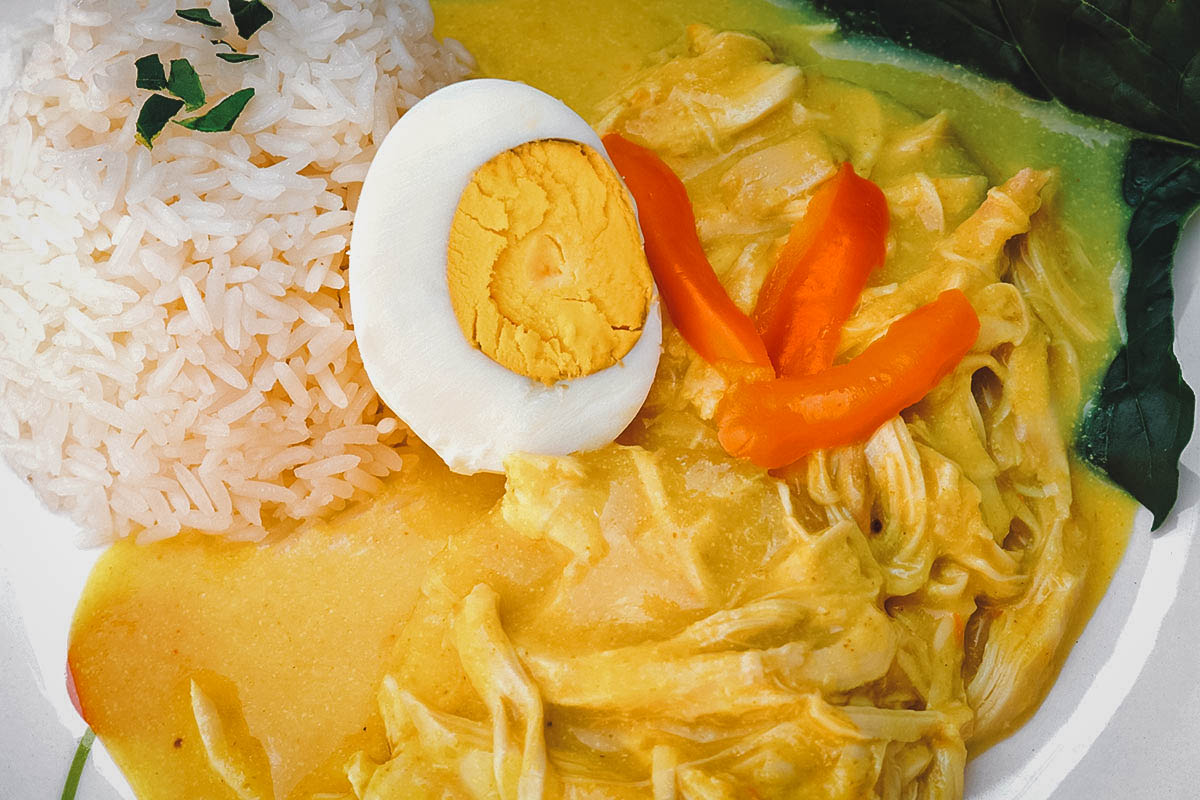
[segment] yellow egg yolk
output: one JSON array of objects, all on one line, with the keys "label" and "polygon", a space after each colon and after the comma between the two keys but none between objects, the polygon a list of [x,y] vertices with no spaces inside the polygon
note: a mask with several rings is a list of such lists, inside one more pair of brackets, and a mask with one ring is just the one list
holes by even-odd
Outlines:
[{"label": "yellow egg yolk", "polygon": [[610,165],[592,148],[575,142],[542,140],[526,143],[498,155],[478,169],[462,195],[450,231],[447,274],[451,303],[457,320],[471,344],[508,369],[548,385],[598,372],[616,363],[632,349],[641,334],[652,298],[652,281],[631,202]]}]

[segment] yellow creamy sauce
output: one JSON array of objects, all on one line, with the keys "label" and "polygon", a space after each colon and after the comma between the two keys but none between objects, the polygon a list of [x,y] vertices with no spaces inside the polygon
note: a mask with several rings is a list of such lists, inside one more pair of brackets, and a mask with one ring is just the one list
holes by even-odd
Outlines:
[{"label": "yellow creamy sauce", "polygon": [[393,483],[367,507],[344,512],[327,523],[316,523],[269,545],[235,544],[197,534],[142,547],[127,541],[113,546],[97,564],[76,615],[69,660],[84,714],[142,798],[235,797],[210,769],[189,701],[189,682],[199,674],[221,690],[235,690],[249,727],[273,753],[274,784],[280,795],[302,797],[341,785],[343,761],[353,752],[381,739],[375,697],[401,624],[417,598],[424,568],[450,533],[482,516],[498,499],[504,483],[498,476],[455,477],[425,450],[418,469]]},{"label": "yellow creamy sauce", "polygon": [[[456,653],[449,628],[487,627],[487,597],[471,588],[477,581],[502,593],[501,616],[518,630],[516,647],[541,669],[545,689],[576,710],[551,718],[561,733],[547,734],[547,746],[587,760],[605,749],[586,712],[602,701],[583,688],[555,681],[554,660],[566,651],[628,647],[698,621],[709,608],[734,606],[733,580],[749,594],[779,590],[754,559],[772,565],[773,529],[754,527],[784,513],[768,484],[706,448],[704,431],[664,410],[688,384],[662,381],[652,396],[653,424],[637,424],[621,441],[669,454],[642,461],[635,451],[617,450],[575,468],[533,461],[511,475],[504,508],[494,510],[504,491],[503,478],[451,476],[427,450],[374,501],[260,547],[194,536],[143,547],[120,542],[103,557],[90,580],[71,635],[70,662],[84,714],[143,798],[238,797],[217,772],[196,718],[197,691],[225,714],[223,728],[234,742],[247,730],[255,742],[228,767],[244,779],[250,795],[304,798],[324,792],[347,797],[345,763],[358,752],[381,764],[390,756],[376,697],[386,674],[447,712],[477,719],[486,713],[458,665],[474,651],[460,632]],[[476,56],[483,75],[525,80],[562,98],[595,123],[604,116],[603,100],[622,88],[655,52],[679,40],[687,23],[702,22],[721,29],[774,31],[798,60],[816,59],[798,17],[769,3],[678,0],[568,4],[532,0],[442,0],[434,3],[441,34],[461,39]],[[1039,151],[1054,152],[1067,190],[1061,213],[1086,239],[1085,249],[1101,274],[1080,284],[1081,300],[1105,321],[1105,337],[1078,347],[1082,381],[1088,387],[1111,348],[1112,318],[1106,271],[1116,263],[1118,209],[1113,152],[1084,153],[1035,121],[1019,119],[1017,143],[998,144],[984,160],[971,145],[988,144],[970,120],[967,100],[944,90],[965,149],[950,142],[921,158],[928,173],[965,176],[944,188],[947,227],[959,224],[982,202],[984,189],[1026,165],[1046,166]],[[619,485],[659,474],[683,526],[711,573],[700,577],[670,571],[696,554],[677,542],[648,542],[631,554],[615,550],[547,607],[544,595],[566,563],[562,549],[587,555],[586,523],[599,509],[640,526],[648,510],[615,502]],[[1104,591],[1122,551],[1135,507],[1129,499],[1075,464],[1070,476],[1073,518],[1082,533],[1083,589],[1063,641],[1072,643]],[[828,120],[816,127],[842,158],[862,150],[854,134],[877,108],[889,133],[918,126],[939,108],[911,110],[824,77],[807,75],[805,102]],[[741,275],[739,233],[720,230],[729,189],[721,171],[685,175],[710,255],[736,299],[756,267]],[[895,245],[880,284],[919,273],[938,235],[911,218],[895,218]],[[786,217],[767,185],[754,192],[752,176],[742,176],[738,203],[777,209],[759,238],[772,239]],[[606,690],[654,714],[654,697],[637,696],[636,673],[616,669]],[[884,161],[873,179],[888,182],[902,205],[908,166]],[[449,623],[435,602],[442,591],[474,600]],[[836,527],[821,546],[838,555],[859,540]],[[581,516],[547,521],[538,502],[554,493],[562,509]],[[647,617],[606,626],[608,608],[642,608]],[[806,526],[819,509],[801,504],[795,514]],[[670,454],[685,440],[706,456]],[[635,129],[640,120],[626,115],[613,124]],[[1064,645],[1048,668],[1054,673],[1069,650]],[[617,777],[634,765],[603,765]],[[684,694],[679,704],[716,701]],[[796,566],[800,576],[821,563]],[[1051,230],[1048,248],[1062,244]]]}]

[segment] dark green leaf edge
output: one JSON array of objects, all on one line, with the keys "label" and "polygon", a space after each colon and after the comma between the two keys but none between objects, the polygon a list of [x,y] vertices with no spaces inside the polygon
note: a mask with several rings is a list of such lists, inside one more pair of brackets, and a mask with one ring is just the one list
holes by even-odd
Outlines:
[{"label": "dark green leaf edge", "polygon": [[171,61],[168,88],[169,92],[184,102],[188,111],[193,111],[203,106],[206,100],[206,95],[199,77],[191,63],[186,59],[175,59]]},{"label": "dark green leaf edge", "polygon": [[202,24],[211,27],[221,27],[221,23],[213,18],[210,11],[206,8],[190,8],[176,11],[177,16],[188,21]]},{"label": "dark green leaf edge", "polygon": [[1200,163],[1192,149],[1154,140],[1133,141],[1126,159],[1123,185],[1124,197],[1133,210],[1127,237],[1132,262],[1125,302],[1126,341],[1110,364],[1097,393],[1085,411],[1076,448],[1085,459],[1102,470],[1152,512],[1155,529],[1162,525],[1176,502],[1179,479],[1179,456],[1192,435],[1196,395],[1184,381],[1174,350],[1172,264],[1184,224],[1200,204]]},{"label": "dark green leaf edge", "polygon": [[163,64],[157,54],[153,54],[141,58],[135,61],[136,75],[136,86],[140,89],[155,91],[167,88],[167,80]]},{"label": "dark green leaf edge", "polygon": [[234,124],[255,92],[254,88],[247,88],[236,92],[223,100],[203,115],[187,119],[177,121],[177,124],[190,130],[205,132],[225,132],[231,130]]},{"label": "dark green leaf edge", "polygon": [[184,107],[184,101],[158,94],[152,94],[143,105],[136,123],[136,137],[139,142],[151,150],[155,140],[173,117]]},{"label": "dark green leaf edge", "polygon": [[249,61],[255,60],[259,58],[259,54],[251,54],[234,52],[228,53],[222,52],[216,54],[217,58],[230,63],[243,63]]},{"label": "dark green leaf edge", "polygon": [[952,3],[941,0],[906,0],[902,4],[885,0],[813,0],[813,4],[820,10],[835,17],[844,30],[881,38],[896,44],[932,54],[981,74],[1007,81],[1021,91],[1037,99],[1048,100],[1051,96],[1029,67],[1020,50],[1011,40],[1006,24],[990,0]]},{"label": "dark green leaf edge", "polygon": [[260,0],[228,0],[228,5],[239,35],[244,39],[249,39],[259,30],[273,19],[273,12]]},{"label": "dark green leaf edge", "polygon": [[811,0],[817,8],[836,17],[844,29],[873,36],[922,51],[1007,83],[1039,100],[1056,99],[1076,111],[1116,122],[1139,132],[1200,145],[1200,64],[1195,43],[1200,40],[1200,3],[1127,0],[1121,4],[1075,0]]},{"label": "dark green leaf edge", "polygon": [[67,774],[61,795],[59,800],[75,800],[84,767],[88,759],[96,737],[94,731],[89,727],[83,735],[78,745]]}]

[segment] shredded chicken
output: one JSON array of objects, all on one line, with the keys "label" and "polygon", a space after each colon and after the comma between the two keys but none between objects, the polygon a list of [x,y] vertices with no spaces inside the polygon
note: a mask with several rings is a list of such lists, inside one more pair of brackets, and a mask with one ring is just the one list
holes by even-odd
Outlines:
[{"label": "shredded chicken", "polygon": [[668,328],[662,367],[643,416],[620,444],[569,457],[521,456],[509,460],[506,495],[492,518],[453,537],[431,567],[423,596],[397,643],[397,666],[380,693],[391,756],[380,764],[361,753],[347,768],[358,800],[418,797],[700,800],[806,797],[821,800],[959,800],[968,746],[1002,734],[1028,712],[1044,690],[1087,574],[1083,538],[1072,518],[1072,468],[1065,435],[1079,392],[1077,368],[1051,376],[1047,365],[1100,335],[1093,315],[1072,287],[1084,255],[1046,205],[1055,174],[1026,168],[985,193],[987,180],[943,155],[953,135],[946,117],[905,117],[874,94],[773,62],[769,48],[754,37],[693,27],[681,52],[649,68],[607,104],[603,124],[664,153],[697,199],[698,226],[714,265],[736,302],[750,308],[778,247],[816,189],[844,159],[885,187],[894,217],[888,264],[844,330],[839,358],[852,358],[901,316],[953,286],[966,290],[982,322],[975,349],[927,399],[884,425],[866,443],[811,455],[775,476],[723,455],[708,421],[725,382]]}]

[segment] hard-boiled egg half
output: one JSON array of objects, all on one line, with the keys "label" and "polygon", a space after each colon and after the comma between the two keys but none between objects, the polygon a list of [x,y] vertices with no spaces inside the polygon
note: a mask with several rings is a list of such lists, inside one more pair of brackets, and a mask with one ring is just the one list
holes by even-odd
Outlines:
[{"label": "hard-boiled egg half", "polygon": [[632,201],[590,126],[560,101],[524,84],[498,80],[473,80],[452,85],[425,98],[400,118],[381,146],[366,177],[356,213],[350,251],[350,294],[357,341],[368,375],[383,401],[456,472],[502,471],[504,459],[513,452],[564,454],[600,447],[614,439],[632,420],[647,396],[661,354],[661,316]]}]

